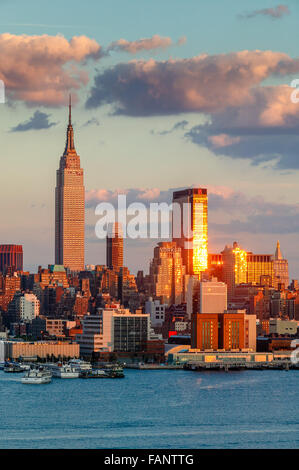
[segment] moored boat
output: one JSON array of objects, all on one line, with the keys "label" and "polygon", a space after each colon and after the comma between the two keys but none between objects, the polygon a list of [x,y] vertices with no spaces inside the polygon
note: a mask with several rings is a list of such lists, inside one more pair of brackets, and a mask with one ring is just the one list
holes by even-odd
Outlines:
[{"label": "moored boat", "polygon": [[25,384],[43,384],[50,383],[52,379],[52,375],[51,371],[46,368],[42,367],[38,367],[38,368],[31,369],[27,372],[25,374],[23,378],[22,376],[21,382]]},{"label": "moored boat", "polygon": [[93,369],[92,368],[91,363],[80,359],[72,359],[67,363],[73,368],[80,373],[80,372]]},{"label": "moored boat", "polygon": [[78,378],[79,376],[79,371],[75,369],[75,368],[68,364],[63,364],[60,363],[56,364],[48,364],[46,367],[52,372],[53,376],[53,377],[60,378]]},{"label": "moored boat", "polygon": [[91,370],[83,371],[80,374],[80,378],[123,378],[124,376],[123,369],[119,366],[110,365],[110,366],[104,365],[106,366],[102,367],[92,368]]},{"label": "moored boat", "polygon": [[3,371],[7,373],[18,373],[23,372],[23,370],[18,363],[8,362],[4,364]]}]

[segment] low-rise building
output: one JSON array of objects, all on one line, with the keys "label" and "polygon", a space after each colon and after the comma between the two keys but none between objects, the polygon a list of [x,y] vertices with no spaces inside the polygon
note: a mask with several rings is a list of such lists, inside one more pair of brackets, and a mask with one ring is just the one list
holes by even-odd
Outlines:
[{"label": "low-rise building", "polygon": [[132,353],[146,350],[150,332],[150,315],[139,313],[133,314],[127,309],[122,309],[118,306],[114,307],[99,309],[93,314],[87,314],[83,320],[83,331],[82,335],[77,335],[77,340],[80,345],[80,353],[84,356],[89,356],[102,351],[111,352],[115,351],[120,352],[128,352]]},{"label": "low-rise building", "polygon": [[270,319],[269,322],[269,334],[273,334],[284,335],[286,334],[291,335],[296,335],[297,333],[298,326],[298,322],[294,320],[283,320],[276,318],[274,319]]},{"label": "low-rise building", "polygon": [[17,359],[21,357],[37,357],[42,359],[46,359],[50,357],[59,358],[75,358],[79,357],[79,346],[77,343],[57,342],[46,342],[42,341],[38,342],[1,341],[0,342],[0,349],[4,358],[4,360],[9,359],[13,360]]}]

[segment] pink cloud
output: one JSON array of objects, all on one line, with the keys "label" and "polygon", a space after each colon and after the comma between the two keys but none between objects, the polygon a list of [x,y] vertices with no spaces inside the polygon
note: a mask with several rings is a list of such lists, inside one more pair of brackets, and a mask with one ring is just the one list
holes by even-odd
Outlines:
[{"label": "pink cloud", "polygon": [[158,35],[155,35],[150,38],[143,38],[139,40],[133,41],[129,41],[124,39],[120,39],[117,41],[112,42],[108,48],[108,50],[123,51],[133,54],[135,54],[141,51],[147,51],[157,49],[164,49],[169,47],[173,44],[170,37],[162,37]]},{"label": "pink cloud", "polygon": [[237,143],[241,140],[240,139],[239,137],[232,137],[226,134],[222,133],[222,134],[215,135],[208,137],[208,139],[212,144],[215,147],[224,147],[229,146],[233,144]]},{"label": "pink cloud", "polygon": [[159,198],[160,193],[160,189],[156,188],[150,188],[152,189],[148,189],[141,191],[139,195],[138,194],[138,199],[147,200],[154,200],[158,198]]},{"label": "pink cloud", "polygon": [[265,16],[269,16],[276,19],[283,17],[284,15],[291,14],[287,5],[279,4],[281,5],[279,5],[275,7],[256,10],[250,13],[241,16],[245,18],[253,18],[260,15]]},{"label": "pink cloud", "polygon": [[97,59],[101,56],[101,47],[96,41],[85,36],[72,37],[69,41],[60,35],[54,36],[45,35],[37,36],[5,34],[0,34],[0,48],[1,52],[0,77],[4,82],[8,96],[16,100],[23,100],[28,104],[61,105],[65,103],[66,94],[71,90],[76,90],[87,83],[88,79],[87,72],[78,67],[83,65],[88,58]]},{"label": "pink cloud", "polygon": [[114,103],[117,107],[116,113],[140,116],[163,114],[173,114],[183,112],[196,112],[217,113],[229,107],[238,107],[253,100],[251,91],[269,77],[276,75],[284,76],[299,71],[299,60],[290,58],[287,54],[276,52],[255,50],[210,56],[205,54],[188,59],[170,59],[166,61],[156,61],[152,59],[147,61],[135,60],[128,63],[121,63],[103,72],[96,77],[94,86],[87,102],[87,107],[94,107],[107,103]]}]

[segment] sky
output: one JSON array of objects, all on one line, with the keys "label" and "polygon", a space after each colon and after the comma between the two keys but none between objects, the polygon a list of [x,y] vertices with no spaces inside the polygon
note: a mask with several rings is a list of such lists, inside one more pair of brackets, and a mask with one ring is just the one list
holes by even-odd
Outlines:
[{"label": "sky", "polygon": [[[65,142],[68,94],[72,92],[75,144],[84,172],[86,195],[86,264],[105,264],[105,242],[96,238],[94,228],[98,218],[94,210],[100,201],[116,201],[117,192],[125,192],[129,202],[170,202],[173,189],[194,186],[208,187],[209,200],[209,252],[218,252],[236,239],[243,248],[256,253],[274,253],[276,241],[280,240],[283,254],[289,261],[291,278],[299,278],[298,130],[299,120],[299,103],[291,102],[292,80],[299,78],[298,37],[299,3],[295,0],[283,3],[273,0],[158,0],[63,0],[0,0],[0,79],[4,81],[6,100],[0,107],[1,168],[0,203],[1,216],[0,243],[23,243],[25,269],[35,270],[38,265],[46,266],[54,262],[54,197],[56,173]],[[125,263],[135,274],[139,268],[147,272],[156,240],[133,240],[125,239]]]}]

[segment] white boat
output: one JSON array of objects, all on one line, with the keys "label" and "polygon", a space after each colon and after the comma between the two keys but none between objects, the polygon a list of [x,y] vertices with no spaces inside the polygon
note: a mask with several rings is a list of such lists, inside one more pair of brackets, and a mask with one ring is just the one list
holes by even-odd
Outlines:
[{"label": "white boat", "polygon": [[43,367],[38,367],[40,368],[36,368],[32,369],[25,373],[24,377],[21,380],[22,383],[27,384],[43,384],[50,383],[52,379],[52,372],[47,369]]},{"label": "white boat", "polygon": [[79,371],[75,369],[75,368],[68,364],[63,364],[59,363],[57,364],[47,364],[47,368],[52,372],[53,377],[60,378],[78,378],[79,376]]},{"label": "white boat", "polygon": [[71,359],[68,364],[72,367],[78,372],[87,371],[92,369],[91,363],[80,359]]},{"label": "white boat", "polygon": [[19,365],[22,370],[25,371],[32,369],[30,368],[32,367],[28,364],[20,363]]}]

